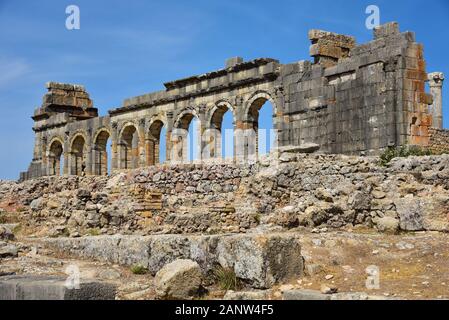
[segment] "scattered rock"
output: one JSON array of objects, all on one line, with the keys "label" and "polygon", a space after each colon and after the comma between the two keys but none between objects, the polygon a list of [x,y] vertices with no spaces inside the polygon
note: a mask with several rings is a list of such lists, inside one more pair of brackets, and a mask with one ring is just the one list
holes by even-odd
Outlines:
[{"label": "scattered rock", "polygon": [[401,250],[409,250],[414,249],[415,246],[413,244],[402,241],[397,243],[396,242],[396,247]]},{"label": "scattered rock", "polygon": [[39,199],[34,199],[30,204],[30,208],[34,211],[38,211],[43,209],[44,207],[44,202],[42,198],[37,198]]},{"label": "scattered rock", "polygon": [[282,285],[279,287],[279,291],[282,292],[284,292],[289,290],[293,290],[294,288],[294,286],[290,284],[284,284],[286,285]]},{"label": "scattered rock", "polygon": [[382,232],[388,233],[395,234],[399,231],[399,221],[396,219],[391,217],[385,216],[387,217],[378,218],[374,220],[375,223],[378,230]]},{"label": "scattered rock", "polygon": [[156,275],[154,279],[154,283],[157,296],[163,299],[190,299],[198,294],[202,281],[202,274],[199,266],[195,261],[184,259],[178,259],[164,266]]},{"label": "scattered rock", "polygon": [[420,199],[401,198],[394,201],[395,206],[397,211],[399,215],[400,223],[400,228],[405,231],[418,231],[424,229],[423,224],[423,205]]},{"label": "scattered rock", "polygon": [[105,280],[115,280],[120,278],[121,277],[121,273],[113,269],[108,268],[98,272],[98,277]]},{"label": "scattered rock", "polygon": [[372,193],[371,193],[374,199],[384,199],[386,197],[386,193],[382,191],[377,190],[373,190]]},{"label": "scattered rock", "polygon": [[0,242],[0,258],[6,258],[17,257],[18,255],[18,251],[19,251],[18,247],[12,244],[9,244],[5,242],[1,241]]},{"label": "scattered rock", "polygon": [[241,291],[237,292],[230,290],[228,290],[223,298],[225,300],[266,300],[269,298],[271,290],[267,290],[245,291]]},{"label": "scattered rock", "polygon": [[306,264],[306,270],[308,275],[310,276],[314,276],[322,272],[323,270],[321,266],[322,265],[314,264]]},{"label": "scattered rock", "polygon": [[320,288],[321,293],[326,294],[333,294],[338,292],[338,288],[337,287],[332,285],[322,284]]},{"label": "scattered rock", "polygon": [[0,225],[0,240],[14,240],[15,236],[14,235],[9,229],[5,227]]},{"label": "scattered rock", "polygon": [[330,295],[323,294],[319,291],[306,289],[302,289],[300,290],[290,290],[283,293],[283,300],[330,300]]}]

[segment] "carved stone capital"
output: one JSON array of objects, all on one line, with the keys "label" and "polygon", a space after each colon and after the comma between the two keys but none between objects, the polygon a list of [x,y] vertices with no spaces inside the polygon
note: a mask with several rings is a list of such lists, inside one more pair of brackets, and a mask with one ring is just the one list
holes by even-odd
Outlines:
[{"label": "carved stone capital", "polygon": [[428,74],[429,85],[432,87],[433,86],[442,86],[445,78],[444,79],[444,74],[441,72],[434,72]]}]

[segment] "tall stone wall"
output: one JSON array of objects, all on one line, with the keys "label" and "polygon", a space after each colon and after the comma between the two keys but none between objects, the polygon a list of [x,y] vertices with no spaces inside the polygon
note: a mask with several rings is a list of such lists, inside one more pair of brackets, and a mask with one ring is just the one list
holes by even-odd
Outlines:
[{"label": "tall stone wall", "polygon": [[[318,30],[308,32],[311,42],[310,53],[314,60],[283,64],[274,59],[264,58],[246,61],[238,57],[229,59],[223,69],[166,83],[165,90],[126,99],[121,107],[110,110],[107,116],[99,117],[87,93],[82,86],[50,83],[43,104],[34,114],[36,139],[33,160],[28,171],[21,175],[22,179],[46,175],[103,175],[107,173],[107,143],[112,144],[111,169],[131,169],[159,164],[161,138],[166,140],[167,162],[187,162],[184,133],[194,117],[199,121],[201,159],[217,158],[221,156],[222,122],[224,112],[232,111],[236,146],[233,157],[247,161],[257,154],[257,138],[252,140],[259,126],[259,110],[267,100],[273,105],[273,120],[277,146],[297,146],[309,143],[319,144],[321,153],[357,155],[362,154],[376,154],[386,147],[410,144],[429,145],[429,128],[432,124],[432,96],[425,92],[426,73],[422,45],[416,43],[414,34],[410,32],[400,33],[397,23],[389,23],[374,30],[374,41],[358,46],[354,37]],[[163,125],[166,129],[166,137],[160,136]]]},{"label": "tall stone wall", "polygon": [[290,121],[292,144],[299,144],[309,141],[317,142],[325,152],[333,153],[354,154],[366,153],[375,154],[380,150],[389,146],[408,144],[428,144],[428,128],[431,124],[431,116],[427,111],[428,105],[432,103],[431,97],[424,92],[426,76],[422,45],[416,43],[413,32],[400,33],[397,23],[391,23],[375,29],[375,40],[356,47],[352,38],[312,30],[309,35],[312,41],[317,43],[312,45],[311,53],[315,55],[315,64],[307,62],[285,66],[284,82],[289,85],[284,87],[287,92],[286,112]]}]

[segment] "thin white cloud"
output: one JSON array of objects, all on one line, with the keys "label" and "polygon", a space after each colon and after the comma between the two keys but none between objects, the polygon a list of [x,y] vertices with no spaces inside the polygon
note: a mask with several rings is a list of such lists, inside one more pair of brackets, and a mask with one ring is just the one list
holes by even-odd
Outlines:
[{"label": "thin white cloud", "polygon": [[0,57],[0,89],[3,89],[7,85],[9,86],[13,82],[17,81],[25,75],[30,71],[30,66],[24,61],[20,59],[9,59]]}]

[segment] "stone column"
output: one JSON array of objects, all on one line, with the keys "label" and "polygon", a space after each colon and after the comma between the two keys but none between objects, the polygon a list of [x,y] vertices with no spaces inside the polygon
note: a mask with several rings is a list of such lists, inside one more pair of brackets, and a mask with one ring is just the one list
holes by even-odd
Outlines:
[{"label": "stone column", "polygon": [[112,122],[111,126],[112,130],[111,135],[111,145],[112,143],[111,150],[111,171],[118,169],[118,126],[117,122]]},{"label": "stone column", "polygon": [[86,155],[85,171],[85,175],[92,175],[94,171],[93,170],[93,159],[92,134],[92,129],[88,129],[87,132],[87,133],[86,149],[87,154]]},{"label": "stone column", "polygon": [[45,176],[49,175],[48,161],[47,146],[47,138],[45,135],[42,139],[41,147],[42,153],[42,167],[41,171],[40,176]]},{"label": "stone column", "polygon": [[65,135],[63,150],[64,158],[63,175],[67,175],[71,174],[71,167],[70,169],[71,163],[71,158],[69,140],[69,132],[66,132]]},{"label": "stone column", "polygon": [[[207,128],[206,121],[206,106],[207,105],[203,104],[199,106],[199,116],[198,114],[199,119],[198,136],[198,140],[192,143],[196,143],[198,148],[197,153],[198,159],[192,159],[195,160],[199,160],[199,161],[203,160],[203,151],[207,142],[206,139],[205,132],[208,127]],[[209,159],[210,157],[210,153],[208,157]]]},{"label": "stone column", "polygon": [[146,165],[146,139],[145,124],[146,122],[144,118],[143,118],[139,120],[138,133],[139,139],[138,154],[137,167],[145,167]]},{"label": "stone column", "polygon": [[443,110],[442,99],[442,88],[444,80],[444,74],[440,72],[429,73],[428,76],[429,84],[430,88],[430,92],[433,97],[433,104],[431,108],[433,119],[433,127],[441,129],[443,128],[443,115],[442,108]]},{"label": "stone column", "polygon": [[171,140],[172,138],[172,134],[174,122],[173,117],[173,112],[169,110],[166,114],[167,119],[166,136],[166,162],[169,163],[172,159],[172,155],[171,155],[173,143]]}]

